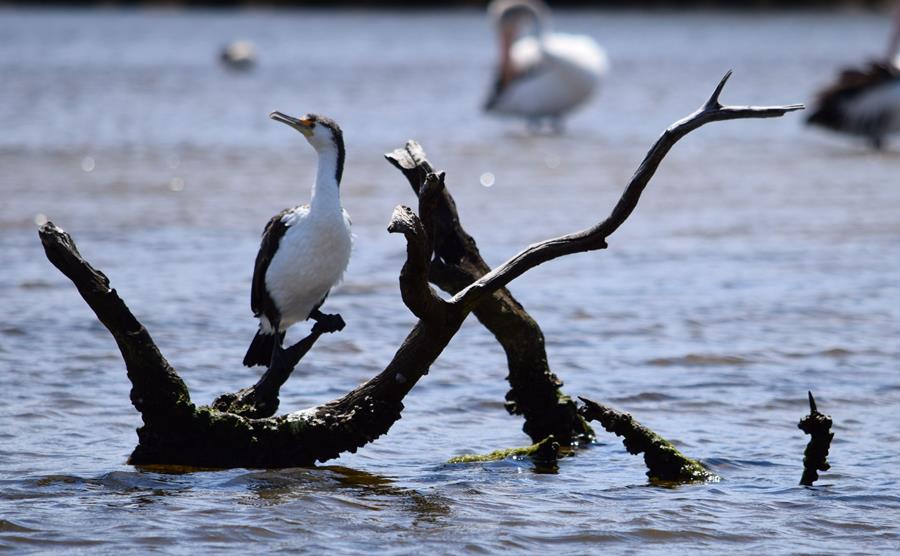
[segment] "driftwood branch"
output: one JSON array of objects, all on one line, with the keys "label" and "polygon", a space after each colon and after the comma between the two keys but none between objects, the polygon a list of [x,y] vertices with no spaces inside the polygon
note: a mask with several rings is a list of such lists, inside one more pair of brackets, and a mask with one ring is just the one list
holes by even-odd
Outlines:
[{"label": "driftwood branch", "polygon": [[320,320],[315,323],[310,334],[292,346],[285,349],[279,358],[275,358],[257,383],[250,387],[242,389],[235,393],[221,395],[209,406],[218,411],[231,413],[250,418],[264,418],[273,416],[279,407],[280,399],[280,388],[290,377],[294,369],[322,334],[341,331],[346,326],[340,315],[335,315],[336,319],[333,327],[330,321]]},{"label": "driftwood branch", "polygon": [[[578,415],[576,403],[561,391],[562,382],[549,368],[543,332],[536,322],[506,288],[501,288],[475,307],[474,315],[494,336],[504,349],[509,373],[507,377],[511,387],[506,396],[506,407],[510,413],[523,415],[525,419],[524,430],[535,443],[551,435],[566,447],[578,440],[591,438],[594,434],[589,425]],[[475,241],[462,227],[454,199],[445,186],[436,201],[433,214],[434,259],[431,264],[429,276],[431,282],[450,294],[455,294],[492,270],[481,256]],[[405,146],[385,155],[386,159],[403,173],[415,193],[420,196],[434,170],[421,146],[414,141],[409,141]]]},{"label": "driftwood branch", "polygon": [[731,75],[730,70],[722,79],[709,99],[700,109],[666,129],[650,150],[631,179],[625,191],[609,216],[598,224],[585,230],[544,241],[530,246],[455,295],[451,302],[469,307],[508,283],[528,270],[543,263],[564,255],[607,248],[606,239],[620,227],[635,209],[642,193],[664,158],[675,143],[692,131],[708,123],[736,119],[779,117],[788,112],[803,109],[803,104],[765,107],[754,107],[722,106],[719,101],[720,92]]},{"label": "driftwood branch", "polygon": [[[722,84],[702,110],[669,128],[647,156],[610,217],[593,228],[532,246],[470,285],[461,288],[449,302],[440,299],[428,284],[432,244],[444,263],[453,263],[453,242],[463,236],[440,235],[438,212],[449,206],[439,201],[444,188],[433,185],[434,194],[420,195],[421,222],[407,209],[398,210],[392,227],[406,236],[408,259],[400,274],[402,296],[419,320],[383,371],[341,398],[314,408],[277,417],[253,418],[208,407],[196,407],[191,401],[186,386],[161,354],[146,331],[110,287],[107,278],[82,258],[70,236],[49,222],[39,231],[48,259],[75,284],[84,299],[114,337],[123,356],[132,385],[131,401],[142,415],[144,425],[138,430],[139,442],[129,461],[135,464],[174,464],[222,467],[279,467],[307,465],[352,452],[386,432],[402,413],[404,398],[445,348],[470,311],[531,267],[561,255],[605,247],[605,238],[623,222],[635,207],[643,189],[669,148],[683,135],[706,123],[726,119],[776,116],[799,107],[747,108],[722,107],[717,103]],[[287,376],[283,375],[269,379],[274,383]]]},{"label": "driftwood branch", "polygon": [[94,312],[100,322],[112,333],[125,361],[128,376],[132,383],[131,400],[137,410],[146,415],[157,416],[179,415],[189,411],[191,401],[187,387],[158,349],[148,331],[141,325],[115,291],[110,286],[108,278],[83,259],[71,237],[49,221],[40,228],[40,238],[48,258],[59,270],[75,284],[79,292]]},{"label": "driftwood branch", "polygon": [[830,431],[833,422],[830,416],[820,413],[817,409],[816,403],[812,393],[808,391],[808,397],[810,408],[810,414],[806,416],[798,423],[798,427],[811,437],[804,452],[804,471],[801,478],[800,484],[806,486],[812,486],[819,477],[818,471],[827,471],[830,467],[827,458],[834,433]]},{"label": "driftwood branch", "polygon": [[580,409],[585,419],[598,421],[608,431],[622,437],[626,450],[633,455],[644,454],[644,460],[648,470],[646,475],[653,480],[682,483],[712,480],[716,477],[698,462],[683,455],[673,444],[639,423],[629,414],[606,407],[586,398],[579,397],[585,405]]},{"label": "driftwood branch", "polygon": [[427,230],[433,227],[433,216],[438,197],[444,189],[444,175],[427,174],[423,184],[420,199],[421,221],[409,207],[399,206],[395,208],[387,232],[404,234],[407,239],[407,260],[400,274],[400,288],[403,301],[413,314],[421,319],[432,318],[436,320],[442,319],[447,309],[447,303],[437,295],[428,283],[428,277],[433,247],[433,234]]},{"label": "driftwood branch", "polygon": [[[128,461],[134,464],[175,464],[225,467],[279,467],[308,465],[333,458],[346,451],[353,451],[385,433],[400,416],[403,398],[424,374],[458,329],[464,317],[456,311],[449,311],[438,320],[422,319],[414,328],[384,371],[341,398],[318,407],[277,417],[252,418],[261,411],[254,402],[240,415],[240,399],[220,402],[230,411],[222,411],[216,407],[197,407],[191,401],[185,385],[159,352],[149,335],[110,286],[106,277],[81,257],[71,236],[51,223],[47,223],[38,230],[48,259],[75,284],[84,299],[117,340],[133,385],[132,402],[142,415],[144,424],[138,431],[139,443]],[[427,265],[411,264],[404,267],[404,282],[411,297],[421,300],[428,295]],[[313,333],[288,351],[293,354],[284,361],[299,359],[323,331],[314,329]],[[290,368],[268,370],[281,378],[260,379],[274,384],[288,377]],[[413,214],[407,224],[419,228],[423,225]],[[258,404],[266,410],[277,404],[277,399]]]}]

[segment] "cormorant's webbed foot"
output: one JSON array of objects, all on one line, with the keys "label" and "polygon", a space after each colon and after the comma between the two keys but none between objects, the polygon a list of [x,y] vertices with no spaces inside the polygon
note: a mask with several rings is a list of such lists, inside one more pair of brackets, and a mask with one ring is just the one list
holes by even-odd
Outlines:
[{"label": "cormorant's webbed foot", "polygon": [[340,314],[325,314],[317,309],[310,314],[310,318],[316,321],[311,331],[321,333],[332,333],[340,331],[345,327],[345,323]]}]

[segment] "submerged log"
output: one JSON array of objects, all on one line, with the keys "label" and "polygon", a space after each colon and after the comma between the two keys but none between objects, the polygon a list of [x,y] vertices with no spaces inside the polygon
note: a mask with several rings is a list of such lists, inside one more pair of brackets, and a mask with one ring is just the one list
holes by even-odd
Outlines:
[{"label": "submerged log", "polygon": [[801,478],[800,484],[806,486],[812,486],[819,477],[818,471],[827,471],[831,465],[826,461],[834,434],[830,430],[833,423],[831,417],[823,414],[818,411],[813,395],[810,390],[808,397],[810,408],[810,414],[802,418],[798,424],[798,428],[811,437],[804,452],[804,471]]},{"label": "submerged log", "polygon": [[585,405],[580,410],[585,419],[598,421],[607,431],[623,438],[623,443],[627,451],[633,455],[644,454],[644,460],[648,469],[647,476],[652,480],[683,483],[715,480],[716,476],[709,471],[699,462],[685,456],[670,442],[638,422],[631,415],[604,406],[586,398],[579,397]]},{"label": "submerged log", "polygon": [[[70,235],[48,221],[39,232],[48,259],[75,284],[80,294],[117,341],[132,385],[131,400],[145,423],[138,430],[139,443],[128,461],[134,464],[168,464],[213,467],[281,467],[310,465],[355,450],[387,432],[403,412],[403,400],[455,335],[467,315],[518,276],[537,265],[568,254],[606,248],[606,239],[631,215],[643,191],[670,148],[682,137],[706,123],[731,119],[777,117],[803,106],[749,107],[723,107],[717,100],[730,72],[701,109],[667,129],[645,157],[610,216],[592,228],[532,245],[495,269],[461,288],[448,300],[441,299],[428,284],[435,242],[430,231],[435,230],[444,190],[443,175],[427,174],[423,187],[418,187],[420,219],[410,208],[396,207],[387,231],[405,235],[408,256],[399,276],[401,296],[408,309],[419,319],[383,371],[340,398],[316,407],[275,417],[267,417],[277,406],[277,390],[293,369],[293,358],[282,368],[269,369],[250,395],[247,390],[219,400],[213,407],[198,407],[192,402],[187,387],[159,351],[151,337],[111,287],[107,278],[81,257]],[[315,331],[290,351],[299,358],[322,331]],[[571,422],[564,419],[562,427],[554,423],[541,427],[572,431]]]}]

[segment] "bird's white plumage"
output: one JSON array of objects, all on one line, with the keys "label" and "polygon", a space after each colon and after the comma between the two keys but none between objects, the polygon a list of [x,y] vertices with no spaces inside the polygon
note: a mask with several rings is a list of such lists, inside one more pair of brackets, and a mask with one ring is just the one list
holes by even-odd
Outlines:
[{"label": "bird's white plumage", "polygon": [[[314,133],[306,138],[318,153],[317,170],[309,205],[299,206],[287,212],[280,218],[286,229],[265,273],[265,286],[280,315],[279,331],[283,331],[295,323],[304,321],[340,281],[349,263],[352,245],[351,219],[340,203],[340,185],[336,176],[341,169],[339,152],[332,132],[325,125],[317,125]],[[264,314],[259,314],[260,328],[263,333],[273,333],[272,325]]]},{"label": "bird's white plumage", "polygon": [[[288,227],[270,264],[265,277],[266,288],[281,313],[280,329],[284,330],[296,323],[307,319],[310,313],[342,278],[350,259],[352,240],[349,217],[344,210],[311,210],[308,205],[290,211],[282,217],[282,222]],[[263,315],[260,320],[263,332],[271,332],[271,326]]]},{"label": "bird's white plumage", "polygon": [[594,93],[608,69],[608,61],[605,53],[591,37],[558,33],[540,35],[529,35],[519,38],[511,45],[509,53],[511,63],[518,77],[508,83],[493,104],[492,110],[499,113],[528,117],[556,117],[568,112],[584,102]]}]

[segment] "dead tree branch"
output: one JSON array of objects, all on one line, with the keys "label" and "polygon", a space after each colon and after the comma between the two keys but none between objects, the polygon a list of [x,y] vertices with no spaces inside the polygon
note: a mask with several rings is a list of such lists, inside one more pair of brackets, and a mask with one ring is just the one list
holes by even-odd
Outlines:
[{"label": "dead tree branch", "polygon": [[[456,310],[425,311],[429,316],[419,321],[383,372],[339,399],[315,408],[278,417],[252,419],[253,409],[246,415],[221,411],[215,407],[197,407],[191,402],[186,386],[161,355],[149,335],[109,286],[107,278],[81,257],[71,236],[51,223],[46,223],[39,232],[48,259],[75,284],[84,299],[114,336],[125,361],[133,385],[132,401],[145,423],[138,431],[139,443],[128,461],[134,464],[175,464],[225,467],[280,467],[308,465],[333,458],[345,451],[353,451],[385,433],[400,416],[403,399],[455,334],[465,316]],[[427,283],[428,257],[422,255],[429,240],[421,232],[425,227],[410,210],[399,209],[390,226],[396,230],[419,230],[418,234],[407,234],[410,253],[421,255],[401,270],[401,280],[409,298],[426,299],[431,295],[442,303]],[[315,331],[293,348],[297,360],[322,331]],[[273,374],[290,374],[290,369],[280,369]]]},{"label": "dead tree branch", "polygon": [[387,432],[403,411],[403,399],[434,362],[458,330],[468,313],[529,268],[565,254],[605,247],[605,238],[621,225],[635,207],[643,189],[669,148],[682,136],[706,123],[727,119],[777,116],[800,106],[761,108],[722,107],[717,101],[724,79],[708,103],[698,112],[668,129],[647,156],[609,218],[591,229],[541,243],[524,250],[509,261],[458,292],[449,302],[440,299],[428,284],[432,238],[436,213],[443,205],[429,195],[443,193],[441,177],[426,178],[434,185],[419,194],[421,221],[408,209],[395,210],[390,229],[406,235],[408,259],[399,276],[403,299],[419,320],[383,371],[339,399],[314,408],[277,417],[255,419],[209,407],[196,407],[191,401],[187,388],[156,347],[150,336],[115,293],[104,276],[82,258],[70,236],[49,222],[39,231],[48,259],[75,284],[84,299],[113,335],[122,354],[133,386],[131,397],[145,424],[138,430],[139,442],[129,461],[135,464],[173,464],[224,467],[282,467],[308,465],[335,457],[344,451],[353,451]]},{"label": "dead tree branch", "polygon": [[803,104],[766,107],[753,107],[723,106],[719,101],[720,92],[731,75],[730,70],[722,79],[708,101],[694,113],[670,126],[655,143],[643,160],[620,199],[608,217],[597,225],[582,231],[547,240],[530,246],[455,295],[451,302],[468,308],[530,269],[543,263],[564,255],[607,248],[606,239],[620,227],[635,209],[642,193],[664,158],[674,144],[693,130],[712,122],[736,119],[779,117],[788,112],[803,109]]},{"label": "dead tree branch", "polygon": [[601,405],[591,400],[579,397],[585,405],[580,410],[585,419],[598,421],[607,431],[623,437],[623,443],[627,451],[635,456],[644,452],[644,460],[648,469],[647,476],[654,480],[684,483],[688,482],[707,481],[716,477],[698,462],[683,455],[673,444],[639,423],[631,415]]},{"label": "dead tree branch", "polygon": [[[428,283],[428,277],[433,246],[432,234],[426,231],[426,226],[408,207],[398,206],[394,210],[388,230],[391,233],[403,233],[407,239],[407,259],[400,276],[400,288],[403,301],[414,315],[421,319],[432,318],[439,321],[446,311],[447,303],[437,295]],[[424,221],[433,229],[433,216],[438,197],[444,191],[444,173],[437,175],[432,173],[427,175],[422,187],[422,193],[419,199],[420,209]]]},{"label": "dead tree branch", "polygon": [[340,315],[336,315],[337,321],[333,328],[327,321],[317,321],[309,335],[284,351],[281,357],[274,360],[257,383],[250,387],[242,389],[235,393],[221,395],[209,406],[218,411],[231,413],[250,418],[264,418],[273,416],[279,407],[280,388],[288,379],[299,362],[312,347],[321,334],[337,332],[344,328],[345,324]]},{"label": "dead tree branch", "polygon": [[53,223],[49,222],[40,228],[40,237],[49,261],[75,284],[79,292],[95,313],[98,319],[113,335],[125,362],[128,376],[133,386],[130,396],[133,404],[142,414],[153,416],[179,415],[189,411],[191,401],[187,387],[158,349],[149,333],[138,321],[119,297],[116,291],[110,287],[108,278],[83,259],[71,237]]},{"label": "dead tree branch", "polygon": [[810,390],[808,394],[810,409],[810,414],[801,419],[797,427],[811,437],[804,452],[804,471],[801,478],[800,484],[806,486],[812,486],[819,477],[818,471],[827,471],[830,467],[827,458],[834,433],[830,431],[833,422],[830,416],[820,413],[817,409],[815,400]]},{"label": "dead tree branch", "polygon": [[[536,443],[551,435],[566,447],[579,439],[587,439],[594,435],[590,427],[579,415],[574,401],[561,392],[562,381],[550,370],[542,331],[537,323],[506,288],[501,288],[475,307],[474,315],[494,336],[505,351],[509,373],[507,377],[511,387],[506,396],[506,408],[512,414],[522,414],[525,419],[524,430]],[[453,295],[492,270],[481,256],[475,241],[461,226],[454,198],[445,187],[441,195],[437,196],[433,217],[434,258],[429,275],[431,282]],[[403,173],[415,193],[420,196],[422,188],[426,186],[426,177],[433,174],[434,170],[421,146],[414,141],[408,141],[405,146],[385,155],[386,159]]]}]

